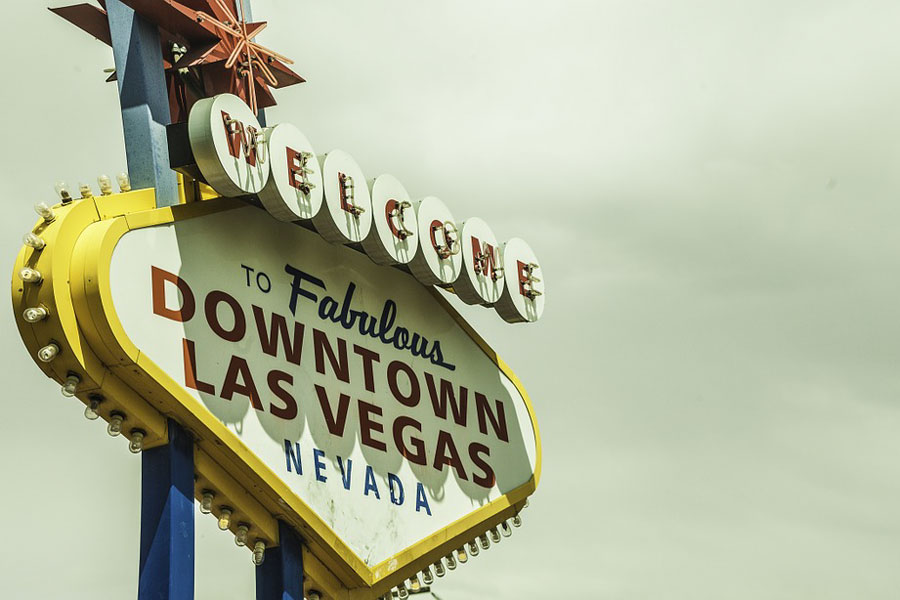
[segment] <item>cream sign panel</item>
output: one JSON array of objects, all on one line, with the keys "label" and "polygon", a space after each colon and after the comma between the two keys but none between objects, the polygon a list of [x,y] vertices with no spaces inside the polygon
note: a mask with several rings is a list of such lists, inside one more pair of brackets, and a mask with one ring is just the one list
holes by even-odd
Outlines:
[{"label": "cream sign panel", "polygon": [[451,288],[466,303],[494,307],[502,318],[511,323],[536,321],[543,315],[545,287],[540,263],[528,244],[517,237],[500,242],[489,225],[477,217],[457,222],[447,204],[433,195],[413,200],[400,181],[387,174],[368,180],[361,166],[346,151],[336,150],[317,156],[305,135],[288,122],[264,129],[249,108],[236,96],[225,94],[199,101],[191,111],[188,124],[190,146],[197,166],[211,187],[224,196],[249,196],[257,198],[270,214],[281,221],[305,223],[330,243],[359,246],[376,264],[404,266],[423,284]]},{"label": "cream sign panel", "polygon": [[[279,223],[261,209],[245,207],[125,233],[114,250],[110,273],[112,302],[128,338],[147,356],[229,428],[369,565],[374,565],[469,514],[479,507],[530,482],[535,473],[537,457],[535,428],[524,399],[512,383],[424,285],[400,270],[373,264],[367,256],[289,223]],[[487,239],[491,232],[485,225],[470,222],[460,233]],[[473,299],[481,292],[496,300],[503,296],[496,288],[471,286],[467,291]],[[380,196],[402,195],[402,189],[392,182]],[[362,236],[364,227],[332,230]],[[385,251],[381,259],[406,256]],[[414,218],[402,222],[419,231]],[[305,162],[298,152],[294,166]],[[312,205],[295,205],[299,213]]]}]

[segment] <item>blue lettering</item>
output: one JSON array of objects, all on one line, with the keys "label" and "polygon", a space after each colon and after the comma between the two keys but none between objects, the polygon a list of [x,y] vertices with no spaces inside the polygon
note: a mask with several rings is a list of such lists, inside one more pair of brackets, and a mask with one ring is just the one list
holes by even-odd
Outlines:
[{"label": "blue lettering", "polygon": [[427,499],[425,490],[423,485],[421,482],[417,482],[416,512],[420,512],[420,508],[424,508],[428,515],[430,516],[432,515]]},{"label": "blue lettering", "polygon": [[350,477],[352,469],[352,459],[347,459],[346,466],[346,470],[342,458],[339,456],[337,456],[337,460],[342,476],[342,480],[345,490],[350,490]]},{"label": "blue lettering", "polygon": [[315,448],[313,449],[314,459],[314,463],[316,480],[322,482],[327,482],[327,477],[320,472],[325,469],[325,463],[321,460],[324,456],[324,452],[319,449]]},{"label": "blue lettering", "polygon": [[[396,505],[402,505],[404,498],[404,492],[402,484],[399,478],[394,473],[388,473],[388,478],[391,502]],[[397,490],[395,490],[395,482],[397,486]],[[395,491],[397,491],[397,495],[395,497]]]},{"label": "blue lettering", "polygon": [[294,450],[294,446],[290,440],[285,439],[284,441],[286,462],[287,464],[287,471],[291,473],[291,464],[293,461],[294,468],[297,474],[302,475],[302,469],[300,443],[296,441],[296,454]]},{"label": "blue lettering", "polygon": [[369,495],[369,491],[372,490],[376,498],[376,499],[380,499],[380,494],[377,488],[376,482],[374,474],[372,467],[367,465],[366,470],[364,493],[364,495]]}]

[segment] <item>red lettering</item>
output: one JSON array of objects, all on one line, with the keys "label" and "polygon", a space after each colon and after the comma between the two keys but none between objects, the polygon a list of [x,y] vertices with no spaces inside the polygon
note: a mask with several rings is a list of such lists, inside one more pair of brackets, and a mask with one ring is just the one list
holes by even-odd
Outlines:
[{"label": "red lettering", "polygon": [[270,391],[280,400],[284,403],[284,407],[275,406],[274,404],[270,405],[270,412],[275,416],[285,420],[292,420],[298,415],[298,407],[296,401],[290,392],[281,387],[282,382],[293,386],[293,377],[288,373],[278,370],[271,370],[267,377],[267,381]]},{"label": "red lettering", "polygon": [[417,437],[411,436],[410,439],[411,449],[405,442],[403,434],[405,428],[415,428],[420,434],[422,431],[422,426],[420,422],[408,416],[400,416],[394,421],[393,428],[393,436],[396,446],[402,455],[413,463],[421,465],[426,465],[427,461],[425,453],[425,446],[423,440]]},{"label": "red lettering", "polygon": [[360,346],[354,344],[353,348],[354,352],[362,358],[363,362],[364,377],[366,390],[375,393],[373,369],[373,362],[380,362],[380,355],[377,353]]},{"label": "red lettering", "polygon": [[386,451],[387,447],[383,441],[374,439],[372,435],[373,431],[380,433],[384,433],[384,428],[381,423],[372,419],[370,415],[374,414],[380,417],[383,413],[381,408],[375,405],[360,401],[358,402],[360,425],[360,443],[377,450]]},{"label": "red lettering", "polygon": [[336,355],[325,333],[317,329],[313,329],[313,335],[316,369],[319,374],[326,374],[325,365],[325,357],[327,356],[332,370],[337,378],[345,383],[349,383],[350,379],[349,374],[349,368],[346,341],[341,338],[337,337],[338,353]]},{"label": "red lettering", "polygon": [[[151,265],[151,283],[152,309],[155,314],[179,322],[187,322],[195,315],[195,298],[187,282],[174,274]],[[178,309],[171,309],[166,307],[165,296],[165,285],[167,281],[175,284],[177,289],[181,292],[182,306]]]},{"label": "red lettering", "polygon": [[[395,360],[390,363],[387,369],[387,377],[390,390],[397,401],[408,407],[414,407],[418,405],[420,400],[420,386],[415,373],[411,367],[399,360]],[[409,395],[404,395],[399,387],[397,375],[399,371],[403,371],[406,375],[409,382],[410,390]]]},{"label": "red lettering", "polygon": [[347,394],[340,394],[339,398],[337,414],[336,416],[332,410],[325,388],[319,385],[314,385],[315,390],[320,404],[327,427],[330,433],[335,436],[342,437],[344,432],[348,413],[350,398]]},{"label": "red lettering", "polygon": [[276,358],[278,346],[278,339],[280,339],[284,348],[286,360],[296,365],[300,365],[304,330],[304,325],[294,321],[294,336],[292,342],[288,329],[286,318],[276,313],[272,313],[270,320],[270,326],[267,331],[263,310],[254,304],[252,307],[262,350],[266,354]]},{"label": "red lettering", "polygon": [[526,297],[529,297],[525,286],[530,282],[530,274],[527,269],[528,264],[522,262],[517,260],[517,271],[520,294]]},{"label": "red lettering", "polygon": [[[490,456],[490,449],[485,445],[478,443],[472,443],[469,447],[469,456],[473,463],[483,471],[481,475],[473,473],[473,482],[482,487],[489,489],[493,488],[496,482],[496,475],[492,468],[485,459]],[[481,454],[486,455],[483,459]]]},{"label": "red lettering", "polygon": [[[207,295],[204,306],[206,318],[211,329],[214,333],[224,340],[232,342],[240,341],[244,336],[246,332],[246,322],[242,308],[236,299],[224,291],[214,290]],[[234,318],[234,326],[229,330],[223,327],[218,317],[218,304],[225,303],[231,308]]]},{"label": "red lettering", "polygon": [[287,147],[286,151],[288,171],[288,182],[290,186],[303,191],[304,183],[304,176],[305,161],[302,153]]},{"label": "red lettering", "polygon": [[264,410],[260,400],[259,395],[246,360],[237,356],[232,356],[226,373],[225,380],[222,387],[221,397],[226,400],[232,400],[235,393],[248,397],[255,410]]},{"label": "red lettering", "polygon": [[426,372],[425,377],[435,416],[446,420],[448,403],[452,411],[454,422],[458,425],[465,427],[467,422],[467,398],[468,390],[465,386],[460,386],[459,403],[457,403],[452,382],[440,378],[440,394],[437,392],[434,378],[431,374]]},{"label": "red lettering", "polygon": [[255,141],[257,130],[251,126],[246,127],[242,122],[232,119],[228,113],[222,111],[222,118],[226,133],[227,143],[230,155],[235,158],[243,157],[250,166],[256,166],[257,150]]},{"label": "red lettering", "polygon": [[196,374],[196,365],[195,346],[193,341],[187,339],[183,339],[183,352],[184,366],[185,386],[207,394],[214,394],[215,390],[214,386],[206,382],[198,380]]},{"label": "red lettering", "polygon": [[475,397],[478,420],[479,431],[484,435],[488,435],[487,422],[489,420],[496,436],[501,440],[508,443],[509,441],[507,425],[504,406],[499,400],[495,400],[496,414],[491,410],[488,400],[484,395],[476,392]]},{"label": "red lettering", "polygon": [[468,479],[458,452],[451,436],[448,432],[443,431],[439,431],[436,446],[435,460],[433,465],[436,470],[443,472],[443,465],[449,465],[455,470],[458,477],[463,480]]},{"label": "red lettering", "polygon": [[473,236],[471,239],[472,243],[472,254],[475,273],[488,277],[493,279],[496,267],[496,251],[495,247],[488,243],[483,243],[477,238]]}]

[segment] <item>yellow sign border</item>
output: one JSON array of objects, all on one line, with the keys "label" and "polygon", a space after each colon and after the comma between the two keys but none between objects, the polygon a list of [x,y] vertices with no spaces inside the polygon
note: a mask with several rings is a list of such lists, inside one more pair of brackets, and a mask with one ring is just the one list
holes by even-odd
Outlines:
[{"label": "yellow sign border", "polygon": [[[167,443],[166,419],[172,417],[195,437],[196,497],[205,489],[216,490],[216,505],[227,504],[235,509],[232,530],[241,520],[252,524],[251,536],[277,546],[277,518],[292,524],[304,539],[304,563],[308,588],[318,589],[328,598],[358,600],[376,598],[488,529],[519,512],[539,482],[542,458],[540,437],[533,407],[520,379],[435,289],[434,297],[515,386],[524,399],[535,433],[536,459],[534,476],[528,482],[371,568],[359,559],[325,522],[223,424],[130,342],[115,312],[110,292],[109,269],[116,243],[130,231],[247,206],[240,200],[220,198],[156,209],[154,190],[140,190],[112,196],[86,199],[55,207],[56,219],[38,224],[33,231],[47,242],[42,251],[23,246],[16,261],[15,272],[28,265],[44,274],[40,285],[24,284],[14,275],[12,285],[13,303],[21,336],[31,354],[52,340],[62,348],[59,357],[50,363],[36,362],[48,376],[62,383],[71,372],[81,377],[77,396],[86,404],[93,393],[103,396],[100,413],[106,420],[114,409],[127,414],[126,429],[139,428],[146,432],[145,448]],[[52,315],[33,325],[22,318],[25,307],[45,305]]]}]

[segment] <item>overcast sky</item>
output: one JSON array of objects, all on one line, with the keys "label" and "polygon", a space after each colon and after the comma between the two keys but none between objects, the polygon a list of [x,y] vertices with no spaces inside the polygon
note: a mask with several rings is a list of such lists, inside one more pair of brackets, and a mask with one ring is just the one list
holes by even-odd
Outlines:
[{"label": "overcast sky", "polygon": [[[501,238],[524,237],[541,257],[549,291],[544,319],[536,325],[507,326],[491,311],[469,307],[463,312],[520,376],[535,403],[544,449],[543,480],[515,535],[441,580],[435,589],[444,600],[554,598],[703,600],[896,599],[900,585],[900,359],[900,176],[900,3],[886,2],[596,0],[579,2],[253,0],[255,17],[271,21],[260,41],[293,59],[308,83],[280,91],[268,121],[298,124],[317,150],[346,149],[370,175],[391,171],[417,197],[434,193],[459,216],[481,215]],[[109,600],[134,597],[137,584],[140,461],[59,393],[25,354],[3,293],[0,349],[6,381],[0,433],[4,543],[0,547],[0,597]],[[5,124],[0,173],[8,215],[0,223],[0,260],[8,274],[38,200],[52,201],[55,180],[87,181],[125,169],[125,158],[115,85],[102,82],[112,51],[32,2],[9,5],[0,29],[7,41],[0,98]],[[197,600],[254,597],[251,558],[206,517],[197,519]]]}]

